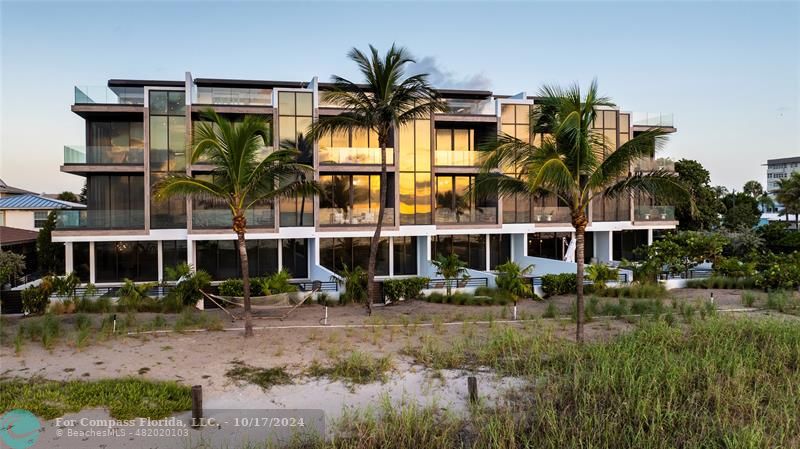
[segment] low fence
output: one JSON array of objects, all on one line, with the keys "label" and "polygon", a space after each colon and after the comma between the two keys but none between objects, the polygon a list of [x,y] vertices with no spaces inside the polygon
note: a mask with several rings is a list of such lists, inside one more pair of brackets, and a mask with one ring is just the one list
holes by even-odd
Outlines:
[{"label": "low fence", "polygon": [[[619,272],[617,282],[620,284],[627,284],[631,282],[629,277],[629,273],[623,272]],[[532,287],[542,287],[542,276],[534,276],[529,278]],[[584,285],[590,285],[593,283],[589,278],[584,277]]]},{"label": "low fence", "polygon": [[488,287],[488,278],[482,277],[470,277],[465,279],[446,279],[442,278],[438,279],[430,279],[426,285],[426,289],[441,289],[451,287],[449,288],[484,287]]},{"label": "low fence", "polygon": [[687,271],[682,273],[676,273],[662,272],[659,276],[659,280],[682,279],[705,279],[710,277],[714,274],[712,269],[691,269]]}]

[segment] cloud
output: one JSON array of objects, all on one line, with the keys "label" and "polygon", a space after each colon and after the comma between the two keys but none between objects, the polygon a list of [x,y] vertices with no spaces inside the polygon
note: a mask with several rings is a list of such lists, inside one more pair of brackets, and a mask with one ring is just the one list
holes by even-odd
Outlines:
[{"label": "cloud", "polygon": [[450,71],[444,69],[434,57],[427,56],[420,59],[415,63],[410,65],[408,70],[410,74],[427,73],[429,82],[435,87],[440,88],[463,89],[488,90],[491,85],[491,80],[482,73],[474,74],[460,77]]}]

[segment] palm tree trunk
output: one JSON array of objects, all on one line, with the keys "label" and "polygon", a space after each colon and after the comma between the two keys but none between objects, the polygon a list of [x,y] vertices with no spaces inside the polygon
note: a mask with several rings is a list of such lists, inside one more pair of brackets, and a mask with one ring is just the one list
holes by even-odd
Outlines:
[{"label": "palm tree trunk", "polygon": [[367,276],[368,295],[367,302],[368,313],[371,315],[373,302],[378,299],[378,285],[374,281],[377,255],[384,216],[387,191],[387,184],[386,143],[381,141],[381,169],[379,195],[379,209],[375,231],[370,244],[370,250],[368,263]]},{"label": "palm tree trunk", "polygon": [[585,217],[581,216],[573,222],[576,232],[576,249],[575,260],[577,265],[576,280],[576,320],[577,324],[576,333],[576,339],[578,343],[583,343],[584,339],[584,273],[585,241],[585,230],[587,221]]},{"label": "palm tree trunk", "polygon": [[243,294],[245,329],[244,337],[251,337],[255,334],[253,332],[251,306],[249,268],[249,263],[246,248],[245,232],[246,226],[246,219],[243,214],[239,214],[234,217],[234,224],[233,228],[237,235],[239,255],[240,257],[240,266],[242,271],[243,289]]}]

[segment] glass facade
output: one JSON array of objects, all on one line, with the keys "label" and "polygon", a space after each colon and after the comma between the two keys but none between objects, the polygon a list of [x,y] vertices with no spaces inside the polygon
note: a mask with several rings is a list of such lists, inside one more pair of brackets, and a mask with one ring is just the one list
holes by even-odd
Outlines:
[{"label": "glass facade", "polygon": [[88,130],[85,164],[143,164],[144,160],[143,153],[144,144],[143,125],[141,121],[136,122],[122,121],[87,121]]},{"label": "glass facade", "polygon": [[[320,183],[325,194],[320,197],[320,224],[324,226],[331,225],[371,225],[377,223],[380,201],[380,175],[367,175],[354,174],[350,175],[326,175],[320,176]],[[385,210],[383,224],[388,225],[394,225],[394,207],[393,176],[388,175],[388,181]]]},{"label": "glass facade", "polygon": [[511,260],[511,236],[508,234],[493,234],[489,236],[490,254],[490,270],[496,270],[497,266],[505,263]]},{"label": "glass facade", "polygon": [[[189,143],[186,139],[186,116],[185,93],[181,91],[149,91],[149,149],[150,161],[149,166],[151,188],[171,173],[178,173],[185,174],[187,157],[187,150]],[[184,228],[186,224],[186,199],[175,197],[166,200],[158,201],[153,198],[151,191],[150,214],[150,226],[155,229],[176,228]]]},{"label": "glass facade", "polygon": [[640,260],[636,256],[634,252],[638,247],[647,246],[647,230],[624,230],[622,231],[614,231],[613,234],[612,244],[613,252],[613,260]]},{"label": "glass facade", "polygon": [[401,225],[423,225],[432,223],[432,211],[431,142],[431,120],[417,120],[400,127],[399,133],[399,196],[400,200],[399,211]]},{"label": "glass facade", "polygon": [[[330,270],[336,272],[341,272],[345,265],[350,269],[359,266],[366,271],[369,258],[370,237],[362,238],[322,238],[319,240],[320,248],[320,261],[321,265]],[[378,251],[376,262],[376,275],[388,275],[389,269],[389,251],[388,238],[383,237],[379,242]]]},{"label": "glass facade", "polygon": [[434,258],[443,255],[455,254],[472,269],[486,271],[486,235],[482,234],[475,234],[473,235],[437,235],[432,237],[432,253]]},{"label": "glass facade", "polygon": [[[501,133],[508,135],[523,141],[531,142],[531,128],[530,123],[531,105],[525,104],[501,104]],[[503,211],[503,223],[527,223],[531,222],[531,199],[529,195],[518,194],[511,196],[506,196],[502,198]],[[506,175],[518,177],[522,175],[521,171],[522,167],[502,167],[502,170]]]},{"label": "glass facade", "polygon": [[394,275],[417,275],[417,237],[393,237],[393,261]]},{"label": "glass facade", "polygon": [[465,175],[454,176],[449,175],[445,176],[436,176],[436,224],[463,223],[492,224],[497,222],[497,202],[496,198],[480,196],[476,196],[473,190],[473,185],[475,181],[475,176]]},{"label": "glass facade", "polygon": [[[234,240],[218,240],[214,241],[196,241],[196,248],[197,268],[207,271],[215,281],[241,277],[241,271],[238,248],[238,242]],[[248,256],[249,273],[251,277],[261,276],[278,272],[278,249],[279,239],[270,240],[246,240],[246,249]]]},{"label": "glass facade", "polygon": [[90,282],[90,242],[73,242],[72,246],[73,252],[73,270],[81,281],[82,282],[86,283]]},{"label": "glass facade", "polygon": [[[278,133],[280,146],[286,144],[294,146],[306,135],[313,121],[313,97],[311,92],[278,92]],[[294,227],[299,226],[314,226],[313,211],[313,198],[289,198],[281,199],[279,204],[280,214],[280,226]],[[308,164],[314,161],[307,161]]]},{"label": "glass facade", "polygon": [[162,247],[163,267],[165,271],[168,268],[173,268],[180,264],[187,262],[187,240],[176,240],[174,241],[162,241]]},{"label": "glass facade", "polygon": [[108,282],[120,282],[126,279],[137,281],[158,281],[158,253],[156,241],[119,241],[117,242],[95,242],[95,264],[96,270],[95,279],[97,283]]},{"label": "glass facade", "polygon": [[572,237],[570,233],[533,233],[528,235],[528,256],[533,257],[538,257],[557,260],[563,260],[564,255]]},{"label": "glass facade", "polygon": [[144,227],[144,177],[140,175],[92,175],[87,178],[87,211],[80,211],[86,213],[85,227],[92,229],[136,229]]},{"label": "glass facade", "polygon": [[308,245],[306,239],[286,239],[281,241],[282,247],[282,258],[283,268],[291,274],[293,278],[308,278]]}]

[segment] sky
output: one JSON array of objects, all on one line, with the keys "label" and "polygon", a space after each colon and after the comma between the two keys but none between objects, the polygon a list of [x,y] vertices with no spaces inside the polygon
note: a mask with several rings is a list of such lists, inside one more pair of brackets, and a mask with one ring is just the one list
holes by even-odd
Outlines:
[{"label": "sky", "polygon": [[407,2],[288,2],[49,2],[0,0],[0,177],[9,184],[39,192],[79,191],[84,178],[60,172],[64,145],[84,144],[84,121],[70,111],[74,85],[103,86],[109,78],[182,80],[187,70],[197,77],[286,80],[328,80],[333,73],[358,81],[355,65],[345,57],[351,47],[365,48],[371,43],[383,51],[395,42],[408,48],[439,87],[485,88],[501,94],[536,93],[543,84],[587,83],[597,77],[601,91],[626,111],[672,113],[678,132],[671,136],[662,157],[698,159],[711,173],[713,184],[740,190],[746,180],[755,179],[766,185],[765,160],[800,155],[800,2],[651,2]]}]

